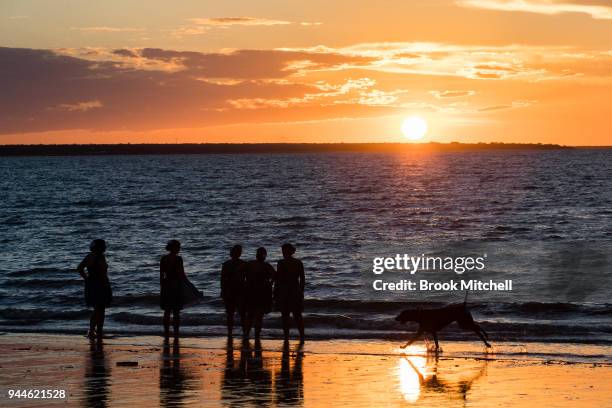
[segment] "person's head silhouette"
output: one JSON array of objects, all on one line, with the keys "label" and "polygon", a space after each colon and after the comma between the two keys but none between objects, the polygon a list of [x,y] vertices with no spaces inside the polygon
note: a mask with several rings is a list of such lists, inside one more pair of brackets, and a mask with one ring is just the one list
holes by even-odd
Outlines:
[{"label": "person's head silhouette", "polygon": [[285,259],[289,258],[296,252],[296,248],[291,244],[290,243],[286,243],[281,246],[281,248],[283,256]]},{"label": "person's head silhouette", "polygon": [[177,240],[169,240],[166,246],[166,250],[173,254],[178,254],[180,251],[181,245],[179,241]]},{"label": "person's head silhouette", "polygon": [[90,246],[90,250],[91,252],[100,253],[104,253],[106,249],[106,244],[105,240],[101,239],[96,239],[91,242]]},{"label": "person's head silhouette", "polygon": [[263,247],[259,247],[256,252],[256,258],[257,260],[262,262],[265,261],[267,254],[267,250]]},{"label": "person's head silhouette", "polygon": [[234,245],[230,250],[230,257],[233,259],[239,259],[242,253],[242,246],[240,245]]}]

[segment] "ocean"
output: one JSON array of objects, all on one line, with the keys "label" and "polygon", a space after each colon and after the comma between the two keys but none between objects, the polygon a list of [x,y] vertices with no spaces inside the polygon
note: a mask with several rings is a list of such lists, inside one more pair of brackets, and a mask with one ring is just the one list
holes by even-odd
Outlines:
[{"label": "ocean", "polygon": [[[411,307],[435,307],[464,301],[465,291],[374,291],[373,280],[426,279],[432,281],[464,280],[512,281],[512,291],[470,291],[467,300],[473,315],[494,341],[570,342],[612,344],[612,150],[597,149],[452,152],[136,155],[41,157],[0,157],[0,242],[3,248],[0,269],[0,331],[10,332],[86,333],[88,314],[83,298],[83,282],[75,270],[93,238],[107,239],[109,271],[114,293],[113,306],[107,310],[106,331],[115,334],[156,334],[161,332],[158,263],[168,239],[180,239],[187,276],[205,295],[202,303],[183,310],[183,333],[204,336],[225,334],[223,305],[219,297],[219,269],[233,243],[244,246],[243,259],[253,259],[256,247],[265,246],[273,266],[280,257],[280,244],[292,242],[306,269],[305,318],[308,336],[322,338],[405,338],[407,328],[392,319],[400,310]],[[378,275],[372,273],[373,257],[392,257],[398,254],[445,257],[486,256],[486,267],[481,271],[418,271],[413,275],[390,270]],[[264,336],[280,336],[280,316],[272,312],[264,320]],[[478,339],[452,325],[440,334],[441,339]]]}]

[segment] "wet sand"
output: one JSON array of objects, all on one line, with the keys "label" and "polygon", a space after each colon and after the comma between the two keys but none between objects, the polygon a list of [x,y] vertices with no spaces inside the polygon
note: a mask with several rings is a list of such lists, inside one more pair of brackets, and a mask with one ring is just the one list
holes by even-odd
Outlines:
[{"label": "wet sand", "polygon": [[[526,344],[498,343],[492,353],[485,353],[478,343],[443,342],[444,352],[437,357],[427,352],[423,344],[412,347],[404,353],[395,342],[358,340],[342,341],[311,341],[301,348],[295,340],[286,347],[279,340],[264,340],[260,349],[252,342],[245,348],[237,339],[230,348],[223,338],[187,338],[165,344],[160,337],[129,337],[105,339],[102,344],[90,343],[85,337],[35,334],[5,334],[0,336],[0,406],[121,406],[142,407],[165,406],[291,406],[385,406],[490,407],[575,406],[595,407],[612,406],[612,366],[610,346],[530,343]],[[8,399],[8,389],[64,389],[67,395],[66,399]]]}]

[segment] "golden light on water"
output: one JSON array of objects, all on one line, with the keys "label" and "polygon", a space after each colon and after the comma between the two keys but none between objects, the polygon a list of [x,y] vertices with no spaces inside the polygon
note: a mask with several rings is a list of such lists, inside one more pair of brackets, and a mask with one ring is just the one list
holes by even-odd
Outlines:
[{"label": "golden light on water", "polygon": [[414,403],[419,399],[421,382],[420,375],[425,376],[426,362],[426,358],[419,356],[412,356],[410,357],[406,357],[400,358],[398,368],[399,385],[400,391],[407,402]]},{"label": "golden light on water", "polygon": [[403,135],[407,138],[411,140],[420,140],[426,135],[428,128],[427,122],[422,118],[418,116],[411,116],[404,120],[401,126],[401,131]]}]

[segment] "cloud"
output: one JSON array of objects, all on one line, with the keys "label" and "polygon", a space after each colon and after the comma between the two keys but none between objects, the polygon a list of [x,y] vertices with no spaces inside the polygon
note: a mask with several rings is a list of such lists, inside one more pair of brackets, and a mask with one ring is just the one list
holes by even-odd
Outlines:
[{"label": "cloud", "polygon": [[[489,46],[411,43],[374,43],[335,48],[322,46],[305,49],[234,50],[230,52],[198,52],[151,48],[67,48],[51,50],[0,48],[0,134],[78,129],[89,129],[98,131],[185,128],[242,123],[256,123],[329,119],[340,117],[352,118],[420,111],[429,111],[446,115],[470,114],[531,106],[537,100],[548,102],[558,90],[557,83],[562,83],[563,89],[604,89],[612,84],[612,51],[569,47]],[[547,59],[541,58],[544,49]]]},{"label": "cloud", "polygon": [[468,90],[464,91],[460,90],[448,90],[440,91],[434,90],[429,92],[435,97],[440,99],[445,98],[457,98],[476,95],[475,94],[476,92],[472,90]]},{"label": "cloud", "polygon": [[94,27],[72,27],[69,29],[74,31],[89,32],[104,32],[108,33],[127,32],[135,32],[146,31],[142,28],[126,27],[119,27],[97,26]]},{"label": "cloud", "polygon": [[[496,46],[465,45],[438,43],[404,42],[385,42],[381,43],[363,43],[350,46],[337,48],[321,46],[304,48],[282,48],[286,51],[299,51],[317,53],[331,53],[372,58],[373,62],[360,68],[384,73],[395,74],[455,77],[479,80],[518,80],[532,82],[547,80],[568,80],[586,78],[589,72],[609,80],[611,74],[603,71],[612,69],[612,60],[608,50],[581,49],[568,46],[555,46],[506,45]],[[546,59],[541,58],[545,52]]]},{"label": "cloud", "polygon": [[249,27],[264,26],[262,27],[279,26],[284,26],[298,24],[302,26],[317,26],[323,24],[319,22],[303,22],[295,23],[290,21],[253,17],[218,17],[216,18],[192,18],[187,20],[192,24],[178,27],[171,32],[172,35],[179,38],[187,36],[201,35],[207,33],[209,30],[217,28],[225,29],[236,26]]},{"label": "cloud", "polygon": [[464,7],[477,8],[493,10],[526,12],[550,15],[555,15],[565,13],[579,13],[586,14],[595,19],[612,19],[612,6],[609,1],[603,1],[557,0],[456,0],[457,4]]},{"label": "cloud", "polygon": [[72,112],[78,111],[83,112],[96,108],[100,108],[104,105],[98,100],[87,101],[79,102],[71,104],[60,104],[56,109]]},{"label": "cloud", "polygon": [[113,54],[124,57],[128,57],[137,58],[138,56],[139,55],[135,52],[129,49],[116,49],[112,51]]},{"label": "cloud", "polygon": [[479,112],[484,112],[502,110],[506,109],[523,108],[528,107],[538,102],[537,101],[529,100],[517,100],[519,101],[514,101],[510,104],[494,105],[490,106],[486,106],[478,109]]},{"label": "cloud", "polygon": [[[351,106],[320,111],[320,101],[336,97],[370,88],[373,81],[366,79],[357,79],[343,84],[301,83],[295,79],[298,72],[295,68],[289,68],[294,61],[310,61],[309,68],[319,70],[334,69],[345,64],[370,63],[369,59],[341,55],[269,50],[241,50],[230,53],[203,53],[156,49],[78,49],[46,50],[7,48],[0,48],[0,128],[0,133],[33,132],[68,129],[114,130],[120,129],[141,130],[237,123],[247,120],[264,121],[284,120],[288,117],[303,119],[332,117],[339,112],[346,116],[364,114],[363,110],[351,110]],[[256,111],[250,119],[247,100],[268,111]],[[166,70],[163,64],[176,64],[180,69]],[[297,106],[295,111],[289,112],[282,106]],[[154,70],[148,64],[159,64]]]},{"label": "cloud", "polygon": [[407,92],[406,90],[399,90],[387,91],[375,89],[376,81],[369,78],[360,78],[358,79],[349,79],[342,83],[338,84],[331,84],[320,81],[314,84],[317,88],[316,92],[307,93],[300,97],[295,97],[283,99],[245,98],[230,100],[228,102],[231,106],[240,109],[247,109],[251,110],[272,107],[279,107],[286,108],[316,104],[323,107],[334,105],[390,106],[396,104],[399,98],[398,96]]},{"label": "cloud", "polygon": [[232,78],[236,79],[257,78],[281,78],[298,74],[304,71],[327,70],[338,69],[347,65],[356,66],[364,66],[372,62],[372,58],[357,56],[352,56],[335,53],[316,53],[297,51],[263,50],[238,50],[228,53],[206,53],[145,48],[139,51],[140,58],[145,60],[176,64],[183,70],[195,75],[211,78]]},{"label": "cloud", "polygon": [[218,18],[192,18],[188,20],[196,25],[201,26],[223,27],[238,26],[265,26],[288,25],[293,23],[288,21],[251,17],[222,17]]}]

